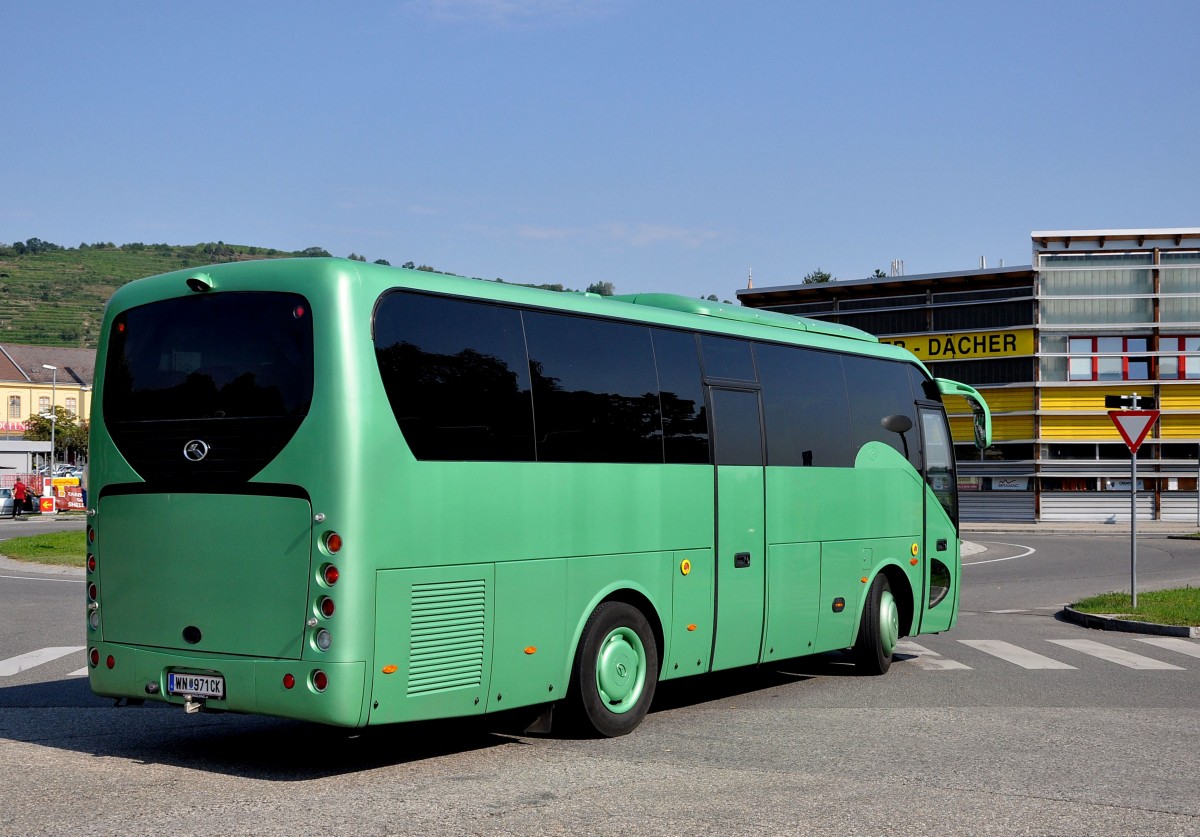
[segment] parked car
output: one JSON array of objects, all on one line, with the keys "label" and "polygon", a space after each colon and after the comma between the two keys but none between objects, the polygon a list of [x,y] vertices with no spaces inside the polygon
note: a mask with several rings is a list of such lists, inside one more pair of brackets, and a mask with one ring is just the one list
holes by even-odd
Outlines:
[{"label": "parked car", "polygon": [[11,488],[0,488],[0,517],[16,517],[15,499]]}]

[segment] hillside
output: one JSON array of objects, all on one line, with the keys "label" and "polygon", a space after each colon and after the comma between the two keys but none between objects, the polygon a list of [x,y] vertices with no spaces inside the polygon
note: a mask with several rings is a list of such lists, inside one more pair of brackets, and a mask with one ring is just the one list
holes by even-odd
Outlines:
[{"label": "hillside", "polygon": [[[185,268],[225,262],[272,258],[330,256],[328,252],[316,246],[297,253],[217,242],[189,246],[133,243],[119,246],[104,242],[67,249],[35,238],[9,245],[0,242],[0,343],[87,348],[96,348],[105,304],[116,289],[129,281]],[[586,288],[588,292],[611,296],[615,289],[611,282],[598,282]],[[560,283],[529,285],[556,291],[568,290]],[[404,267],[441,273],[432,267],[408,262]],[[352,253],[349,258],[365,259]]]},{"label": "hillside", "polygon": [[95,348],[105,303],[118,287],[135,279],[193,266],[249,259],[328,255],[317,247],[303,252],[285,252],[272,249],[223,244],[200,244],[192,246],[127,244],[119,246],[103,243],[75,248],[63,248],[34,239],[9,246],[0,244],[0,342],[35,345]]}]

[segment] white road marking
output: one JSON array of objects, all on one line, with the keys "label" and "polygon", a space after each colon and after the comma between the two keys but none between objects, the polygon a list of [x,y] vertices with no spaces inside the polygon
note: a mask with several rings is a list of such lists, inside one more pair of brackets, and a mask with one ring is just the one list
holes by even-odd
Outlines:
[{"label": "white road marking", "polygon": [[84,583],[84,579],[61,578],[49,577],[21,576],[0,575],[0,578],[5,579],[29,581],[55,581],[75,583]]},{"label": "white road marking", "polygon": [[1037,549],[1023,545],[994,542],[988,542],[1026,550],[1026,551],[1009,557],[966,562],[962,562],[963,567],[992,563],[1008,561],[1026,557],[1035,553]]},{"label": "white road marking", "polygon": [[964,670],[972,670],[970,667],[956,661],[947,659],[929,649],[908,640],[902,640],[897,643],[895,651],[907,655],[913,655],[917,657],[916,663],[921,669],[929,671]]},{"label": "white road marking", "polygon": [[0,660],[0,676],[11,676],[23,671],[59,658],[75,652],[84,650],[83,646],[72,646],[70,647],[48,647],[4,660]]},{"label": "white road marking", "polygon": [[1180,667],[1090,640],[1060,639],[1051,639],[1050,642],[1136,670],[1185,670]]},{"label": "white road marking", "polygon": [[1163,637],[1152,637],[1150,638],[1138,638],[1137,641],[1185,654],[1194,657],[1200,658],[1200,642],[1181,638]]},{"label": "white road marking", "polygon": [[958,640],[963,644],[1027,669],[1056,669],[1067,670],[1075,667],[1006,642],[995,640]]}]

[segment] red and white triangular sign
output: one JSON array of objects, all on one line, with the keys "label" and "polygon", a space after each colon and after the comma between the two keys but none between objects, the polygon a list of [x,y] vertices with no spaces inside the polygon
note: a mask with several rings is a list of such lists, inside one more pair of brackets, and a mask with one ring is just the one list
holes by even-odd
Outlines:
[{"label": "red and white triangular sign", "polygon": [[1135,454],[1159,416],[1160,410],[1115,410],[1107,412],[1131,452]]}]

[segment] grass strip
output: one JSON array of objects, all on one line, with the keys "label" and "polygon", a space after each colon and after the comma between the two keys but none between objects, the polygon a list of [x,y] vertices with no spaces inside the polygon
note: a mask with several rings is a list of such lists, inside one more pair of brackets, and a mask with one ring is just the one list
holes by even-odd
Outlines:
[{"label": "grass strip", "polygon": [[53,565],[80,567],[84,566],[86,550],[86,533],[82,530],[58,532],[30,536],[9,538],[0,544],[0,553],[17,560]]},{"label": "grass strip", "polygon": [[1187,587],[1179,589],[1144,592],[1138,593],[1138,608],[1132,608],[1130,594],[1123,592],[1112,592],[1084,599],[1074,604],[1074,609],[1081,612],[1130,620],[1177,626],[1200,626],[1200,588]]}]

